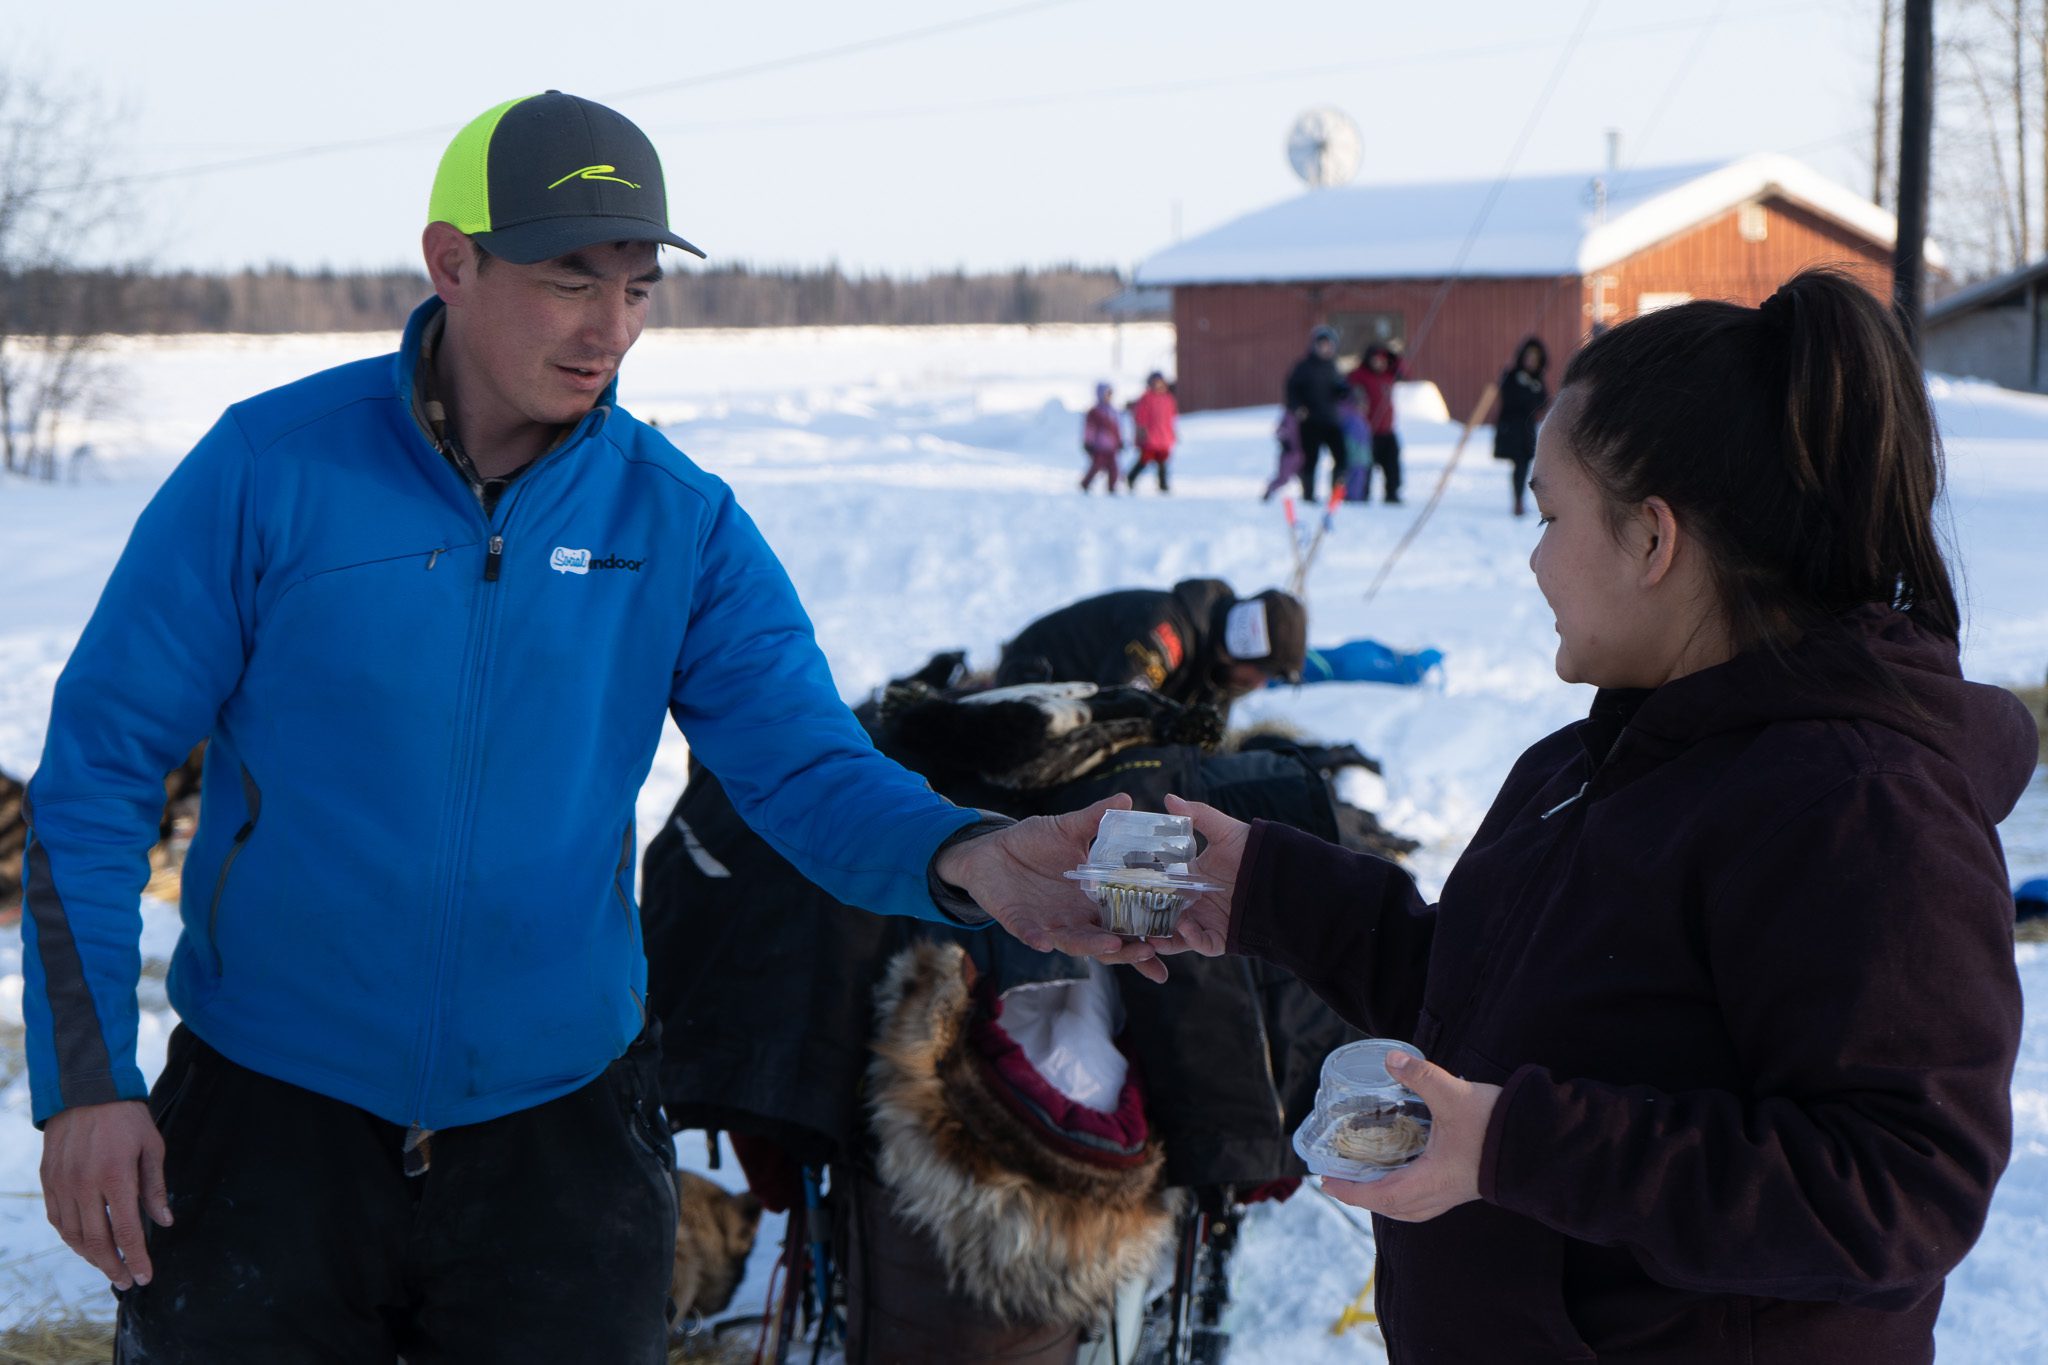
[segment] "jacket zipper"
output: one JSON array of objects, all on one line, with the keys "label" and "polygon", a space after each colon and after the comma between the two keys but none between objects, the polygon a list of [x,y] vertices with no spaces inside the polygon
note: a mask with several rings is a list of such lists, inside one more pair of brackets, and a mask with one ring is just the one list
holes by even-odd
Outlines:
[{"label": "jacket zipper", "polygon": [[[1485,991],[1504,939],[1513,923],[1527,913],[1535,897],[1542,896],[1548,874],[1559,853],[1576,834],[1577,826],[1569,821],[1556,829],[1533,874],[1523,881],[1524,894],[1491,925],[1470,987],[1461,1003],[1455,1032],[1447,1021],[1443,1037],[1439,1040],[1437,1060],[1451,1064],[1484,1006]],[[1574,793],[1541,813],[1537,819],[1545,822],[1566,809],[1575,807],[1574,816],[1583,812],[1589,790],[1621,748],[1626,732],[1625,728]]]},{"label": "jacket zipper", "polygon": [[217,980],[223,973],[224,965],[219,945],[218,924],[221,905],[230,870],[252,835],[260,813],[261,793],[244,765],[239,771],[249,816],[235,835],[219,870],[209,907],[208,922],[208,940]]},{"label": "jacket zipper", "polygon": [[[471,612],[471,645],[465,667],[462,692],[464,723],[453,768],[453,792],[460,804],[453,826],[443,846],[443,888],[432,956],[433,970],[421,1030],[410,1122],[402,1146],[404,1170],[409,1177],[423,1174],[430,1168],[432,1130],[424,1126],[427,1094],[434,1068],[438,1039],[437,1016],[446,982],[447,962],[459,909],[459,865],[469,845],[474,810],[474,776],[482,728],[482,708],[498,594],[486,588],[476,593]],[[498,582],[505,538],[492,523],[509,524],[522,490],[517,489],[499,505],[500,518],[485,520],[490,533],[482,578],[485,584]]]},{"label": "jacket zipper", "polygon": [[[623,877],[630,868],[632,851],[632,827],[630,823],[623,832],[621,861],[615,871],[613,892],[625,916],[630,939],[636,951],[645,956],[639,919],[624,888]],[[645,1003],[641,995],[629,985],[628,992],[639,1011],[644,1029],[647,1015]]]},{"label": "jacket zipper", "polygon": [[[464,671],[463,698],[465,721],[453,770],[461,808],[448,840],[443,842],[444,882],[434,947],[432,984],[421,1023],[417,1068],[409,1111],[413,1115],[403,1142],[404,1171],[409,1177],[424,1174],[429,1167],[433,1130],[424,1126],[425,1108],[438,1042],[437,1016],[445,983],[449,943],[453,938],[458,906],[459,862],[471,836],[473,778],[492,631],[496,616],[496,592],[479,591],[471,613],[472,648]],[[607,409],[595,407],[562,442],[523,477],[497,507],[495,516],[486,516],[474,497],[469,498],[489,534],[482,579],[492,585],[500,579],[506,537],[498,527],[508,528],[524,490],[532,484],[544,468],[584,442]],[[458,478],[439,442],[429,438],[427,443]]]}]

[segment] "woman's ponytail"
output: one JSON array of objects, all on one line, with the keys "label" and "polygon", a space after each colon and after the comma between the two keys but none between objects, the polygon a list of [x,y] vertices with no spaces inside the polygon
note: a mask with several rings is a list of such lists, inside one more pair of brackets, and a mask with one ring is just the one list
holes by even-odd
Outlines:
[{"label": "woman's ponytail", "polygon": [[1941,484],[1940,454],[1919,365],[1891,313],[1851,277],[1813,269],[1793,278],[1756,309],[1712,301],[1679,305],[1624,323],[1591,342],[1572,359],[1562,382],[1583,395],[1569,437],[1618,516],[1651,496],[1662,496],[1709,553],[1737,647],[1780,646],[1858,606],[1878,601],[1908,612],[1924,627],[1953,641],[1959,633],[1958,609],[1931,515]]}]

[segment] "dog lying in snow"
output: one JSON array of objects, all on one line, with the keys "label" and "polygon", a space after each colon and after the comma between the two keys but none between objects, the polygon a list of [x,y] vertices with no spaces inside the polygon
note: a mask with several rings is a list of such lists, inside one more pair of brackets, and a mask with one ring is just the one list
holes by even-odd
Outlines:
[{"label": "dog lying in snow", "polygon": [[727,1307],[742,1277],[756,1234],[763,1207],[752,1193],[732,1194],[705,1177],[680,1169],[675,1175],[679,1213],[671,1289],[677,1324],[721,1312]]}]

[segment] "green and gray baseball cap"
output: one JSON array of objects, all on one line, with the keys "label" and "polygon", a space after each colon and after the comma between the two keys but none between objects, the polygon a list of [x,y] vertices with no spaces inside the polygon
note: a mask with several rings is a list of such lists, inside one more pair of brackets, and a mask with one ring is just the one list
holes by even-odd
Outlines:
[{"label": "green and gray baseball cap", "polygon": [[669,229],[664,181],[658,156],[646,135],[622,114],[591,101],[552,90],[502,103],[476,118],[456,135],[441,159],[430,198],[429,221],[447,221],[495,256],[516,264],[531,264],[602,242],[655,241],[704,257],[704,252]]}]

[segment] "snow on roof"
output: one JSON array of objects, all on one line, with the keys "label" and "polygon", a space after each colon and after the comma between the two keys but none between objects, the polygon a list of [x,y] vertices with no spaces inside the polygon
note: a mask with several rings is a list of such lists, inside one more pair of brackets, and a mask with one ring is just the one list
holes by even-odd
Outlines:
[{"label": "snow on roof", "polygon": [[1459,256],[1495,185],[1492,180],[1336,187],[1309,191],[1158,252],[1138,267],[1136,284],[1157,286],[1264,281],[1439,277],[1451,274],[1502,277],[1563,276],[1598,270],[1729,209],[1768,196],[1782,197],[1887,246],[1897,231],[1893,215],[1791,158],[1765,153],[1733,162],[1642,168],[1622,173],[1609,190],[1605,223],[1596,223],[1590,173],[1515,178],[1505,182],[1461,266]]}]

